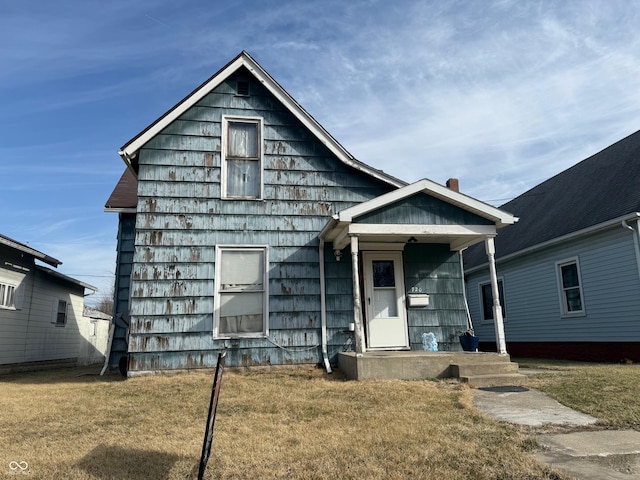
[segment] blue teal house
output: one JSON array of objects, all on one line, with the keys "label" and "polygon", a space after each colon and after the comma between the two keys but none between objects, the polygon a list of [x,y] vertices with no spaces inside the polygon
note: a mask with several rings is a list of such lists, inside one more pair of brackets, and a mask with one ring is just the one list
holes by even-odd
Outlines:
[{"label": "blue teal house", "polygon": [[447,187],[426,179],[409,184],[357,160],[308,113],[247,53],[243,52],[123,146],[119,153],[127,169],[106,204],[106,211],[119,214],[118,250],[115,292],[115,330],[110,363],[124,365],[130,375],[149,372],[213,367],[220,351],[227,350],[227,366],[321,364],[329,371],[341,352],[412,351],[422,349],[422,333],[434,333],[441,351],[460,351],[457,333],[469,328],[460,251],[480,241],[491,250],[497,230],[516,221],[512,215],[458,192],[454,180]]},{"label": "blue teal house", "polygon": [[[594,361],[640,360],[640,188],[640,132],[636,132],[536,186],[501,207],[518,215],[522,219],[516,224],[505,228],[495,240],[498,289],[508,350],[513,356],[555,358]],[[495,344],[494,313],[491,308],[494,296],[491,289],[491,273],[483,249],[474,246],[467,250],[464,257],[469,307],[480,346],[490,350]]]}]

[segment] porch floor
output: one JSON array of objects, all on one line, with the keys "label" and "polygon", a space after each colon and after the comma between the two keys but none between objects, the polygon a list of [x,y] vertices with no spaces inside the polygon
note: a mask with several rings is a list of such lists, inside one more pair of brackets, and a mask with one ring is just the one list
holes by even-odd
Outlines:
[{"label": "porch floor", "polygon": [[[338,367],[348,379],[355,380],[382,379],[419,380],[433,378],[458,378],[462,380],[461,369],[468,368],[485,367],[489,370],[504,370],[504,366],[512,366],[519,377],[517,364],[512,364],[509,355],[486,352],[437,352],[415,351],[369,351],[359,356],[354,352],[343,352],[338,355]],[[517,377],[508,382],[516,385]]]}]

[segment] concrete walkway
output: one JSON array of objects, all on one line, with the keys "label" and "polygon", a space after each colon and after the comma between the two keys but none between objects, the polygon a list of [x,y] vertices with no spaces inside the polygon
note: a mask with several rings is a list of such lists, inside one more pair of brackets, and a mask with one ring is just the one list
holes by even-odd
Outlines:
[{"label": "concrete walkway", "polygon": [[[542,448],[535,456],[538,461],[581,480],[621,480],[640,479],[640,432],[629,430],[618,431],[612,430],[591,430],[566,433],[537,435],[536,439]],[[473,405],[488,415],[501,421],[534,427],[550,426],[575,427],[585,427],[596,423],[597,419],[564,406],[541,392],[523,387],[496,387],[473,390]]]}]

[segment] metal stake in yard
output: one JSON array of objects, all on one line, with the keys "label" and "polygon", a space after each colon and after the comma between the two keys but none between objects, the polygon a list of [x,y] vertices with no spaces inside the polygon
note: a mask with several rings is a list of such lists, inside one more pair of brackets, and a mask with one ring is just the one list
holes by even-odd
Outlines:
[{"label": "metal stake in yard", "polygon": [[226,354],[226,350],[218,354],[217,364],[215,373],[210,402],[207,421],[202,451],[199,467],[198,480],[202,480],[205,472],[208,461],[210,456],[213,438],[215,418],[223,371],[224,361]]}]

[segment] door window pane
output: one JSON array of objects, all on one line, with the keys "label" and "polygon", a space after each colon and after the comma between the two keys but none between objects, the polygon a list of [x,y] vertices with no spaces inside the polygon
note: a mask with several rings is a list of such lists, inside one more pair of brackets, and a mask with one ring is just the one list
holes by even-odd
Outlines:
[{"label": "door window pane", "polygon": [[393,286],[392,288],[374,288],[373,297],[373,314],[374,318],[385,318],[398,317],[397,306],[396,290]]},{"label": "door window pane", "polygon": [[395,287],[395,280],[394,265],[393,261],[384,260],[382,261],[378,261],[374,260],[372,263],[373,273],[373,284],[374,288],[381,287]]}]

